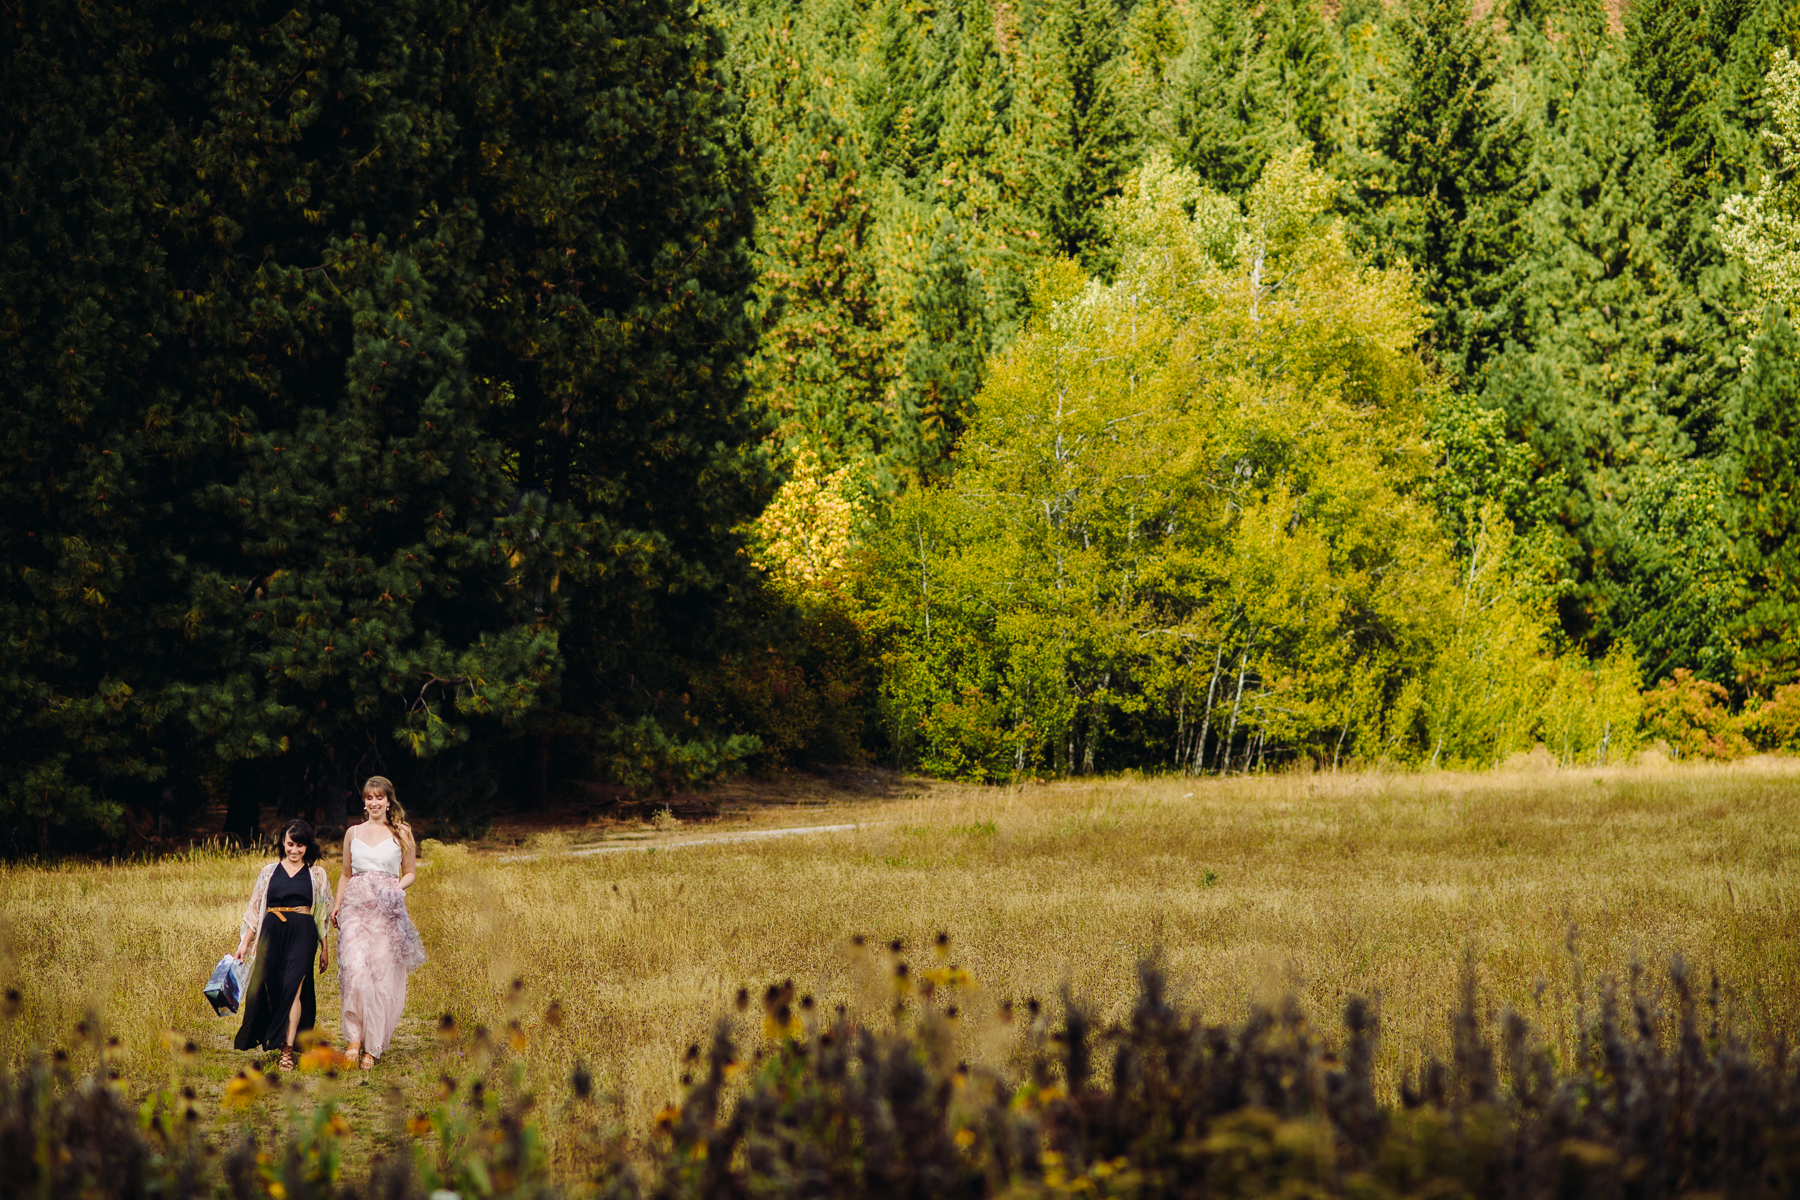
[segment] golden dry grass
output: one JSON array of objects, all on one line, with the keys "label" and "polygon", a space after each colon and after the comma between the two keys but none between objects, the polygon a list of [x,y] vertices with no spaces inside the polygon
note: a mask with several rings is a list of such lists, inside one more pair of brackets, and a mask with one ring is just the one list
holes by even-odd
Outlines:
[{"label": "golden dry grass", "polygon": [[[693,823],[643,836],[658,848],[575,858],[582,833],[541,835],[528,862],[451,847],[432,852],[411,904],[433,960],[415,976],[409,1022],[377,1077],[350,1080],[351,1102],[373,1144],[390,1137],[377,1115],[392,1084],[412,1109],[425,1103],[441,1066],[428,1023],[443,1010],[499,1030],[521,1015],[529,1041],[523,1053],[539,1085],[554,1086],[580,1058],[635,1129],[679,1093],[680,1053],[730,1010],[736,991],[788,977],[826,1003],[871,1004],[846,948],[851,934],[901,942],[921,964],[936,930],[953,934],[953,955],[984,987],[963,998],[971,1057],[1006,1053],[980,1019],[1002,998],[1055,997],[1064,986],[1116,1016],[1132,999],[1136,961],[1159,950],[1186,999],[1220,1021],[1238,1018],[1251,1001],[1293,991],[1315,1022],[1330,1030],[1348,994],[1379,995],[1384,1033],[1382,1071],[1389,1083],[1442,1046],[1464,956],[1474,956],[1485,997],[1535,1013],[1554,1042],[1566,1047],[1574,1029],[1578,961],[1590,1004],[1598,975],[1661,967],[1674,950],[1723,979],[1731,1019],[1751,1036],[1799,1028],[1800,762],[1764,760],[1727,766],[1465,775],[1298,775],[1238,781],[1119,780],[999,789],[933,787],[901,801],[843,801],[808,814],[809,823],[860,822],[856,831],[735,843],[680,846],[723,830]],[[210,1092],[247,1057],[228,1051],[232,1022],[215,1019],[197,993],[207,968],[231,945],[255,860],[199,854],[149,864],[0,867],[0,901],[25,1012],[0,1035],[8,1055],[28,1044],[65,1045],[86,1006],[101,1007],[122,1043],[127,1086],[148,1087],[166,1070],[158,1036],[168,1029],[203,1046],[196,1075]],[[323,1028],[336,1033],[335,969],[319,987]],[[515,975],[528,983],[522,1014],[504,1001]],[[270,1107],[228,1120],[272,1126],[280,1115]],[[567,1018],[553,1029],[536,1016],[553,997]],[[546,1109],[554,1142],[565,1108]],[[1580,930],[1574,959],[1564,946],[1571,925]]]}]

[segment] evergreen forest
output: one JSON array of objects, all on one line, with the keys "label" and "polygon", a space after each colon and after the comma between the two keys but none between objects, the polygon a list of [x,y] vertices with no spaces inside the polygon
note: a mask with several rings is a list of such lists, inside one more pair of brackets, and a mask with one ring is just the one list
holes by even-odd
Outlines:
[{"label": "evergreen forest", "polygon": [[740,771],[864,762],[980,782],[1125,770],[1214,774],[1359,765],[1483,768],[1537,747],[1563,765],[1800,749],[1800,128],[1800,1],[1743,0],[722,0],[708,8],[663,1],[41,0],[0,27],[0,844],[22,854],[190,829],[209,803],[244,837],[268,811],[336,820],[367,774],[391,775],[415,811],[454,831],[582,780],[660,795]]}]

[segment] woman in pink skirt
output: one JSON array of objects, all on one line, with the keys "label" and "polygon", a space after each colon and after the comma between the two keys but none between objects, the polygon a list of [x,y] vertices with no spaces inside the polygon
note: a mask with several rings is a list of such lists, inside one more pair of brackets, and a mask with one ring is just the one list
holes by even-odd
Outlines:
[{"label": "woman in pink skirt", "polygon": [[416,845],[390,780],[379,776],[368,779],[363,792],[366,820],[346,830],[343,849],[344,872],[331,918],[339,931],[340,996],[343,1031],[349,1055],[358,1056],[361,1069],[371,1070],[390,1042],[405,1004],[407,976],[427,959],[418,933],[406,910],[405,891],[415,881]]}]

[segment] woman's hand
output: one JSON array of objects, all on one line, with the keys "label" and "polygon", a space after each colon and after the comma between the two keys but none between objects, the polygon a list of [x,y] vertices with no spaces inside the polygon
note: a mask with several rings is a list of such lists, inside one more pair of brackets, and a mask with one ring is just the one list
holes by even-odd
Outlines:
[{"label": "woman's hand", "polygon": [[326,943],[321,943],[319,955],[319,970],[321,974],[326,972],[329,968],[329,953]]}]

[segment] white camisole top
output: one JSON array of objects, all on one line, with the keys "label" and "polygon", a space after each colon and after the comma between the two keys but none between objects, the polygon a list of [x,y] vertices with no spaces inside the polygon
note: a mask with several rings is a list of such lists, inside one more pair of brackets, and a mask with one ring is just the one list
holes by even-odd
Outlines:
[{"label": "white camisole top", "polygon": [[399,841],[390,835],[387,841],[371,847],[356,839],[351,839],[351,863],[352,875],[379,873],[398,878],[402,863],[402,853]]}]

